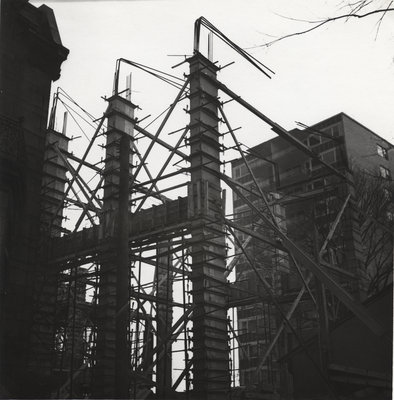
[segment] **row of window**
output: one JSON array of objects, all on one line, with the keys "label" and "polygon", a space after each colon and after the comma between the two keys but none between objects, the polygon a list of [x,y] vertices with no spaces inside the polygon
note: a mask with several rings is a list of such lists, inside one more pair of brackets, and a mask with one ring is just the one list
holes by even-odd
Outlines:
[{"label": "row of window", "polygon": [[339,125],[335,125],[320,131],[323,133],[316,133],[309,136],[308,137],[308,138],[304,140],[304,144],[305,144],[310,147],[318,146],[319,144],[323,143],[324,139],[325,136],[329,136],[336,137],[340,136],[340,134]]},{"label": "row of window", "polygon": [[[337,150],[338,149],[334,148],[321,153],[320,154],[320,159],[326,163],[328,164],[332,164],[336,162],[337,162],[338,158]],[[307,171],[313,171],[318,169],[322,167],[324,165],[318,160],[313,158],[308,160],[305,163],[305,167]]]},{"label": "row of window", "polygon": [[[316,134],[311,134],[305,141],[304,139],[304,143],[310,147],[314,147],[321,144],[323,141],[322,135]],[[336,137],[340,136],[340,130],[338,125],[335,125],[322,131],[322,132],[331,136]],[[247,166],[243,165],[234,168],[234,177],[237,178],[248,174]],[[388,159],[388,152],[386,148],[379,144],[376,144],[376,148],[377,154],[383,158]],[[260,160],[251,160],[250,165],[255,163]],[[326,153],[321,153],[322,156],[329,152],[324,152]],[[325,162],[331,163],[329,160]]]},{"label": "row of window", "polygon": [[[306,185],[306,190],[309,191],[320,189],[327,185],[328,185],[328,183],[327,179],[323,178],[319,178],[312,181],[307,184]],[[383,166],[379,166],[379,176],[384,179],[390,180],[391,178],[391,173],[389,169]],[[294,189],[289,193],[293,194],[299,192],[303,192],[304,188],[303,186],[299,186],[299,187],[292,188]],[[306,165],[307,169],[311,166],[310,160],[309,159]]]},{"label": "row of window", "polygon": [[[334,148],[321,152],[320,155],[321,160],[328,164],[333,164],[339,161],[340,157],[339,148]],[[318,160],[313,158],[305,161],[305,169],[308,171],[315,171],[319,169],[323,166]],[[321,144],[323,140],[322,136],[314,134],[316,135],[311,135],[303,142],[309,146],[313,147]],[[249,174],[246,165],[241,165],[233,169],[234,177],[237,179],[241,178]],[[379,176],[390,181],[391,178],[390,170],[382,165],[379,168]],[[340,132],[338,124],[324,130],[323,132],[332,136],[340,136]],[[385,159],[388,159],[388,152],[386,148],[379,144],[376,144],[376,151],[379,156]],[[297,175],[300,171],[300,167],[299,165],[281,174],[281,178],[286,178],[292,175]],[[238,196],[235,193],[234,200],[238,200]],[[314,187],[315,190],[318,187]]]},{"label": "row of window", "polygon": [[322,134],[313,134],[308,137],[304,142],[307,146],[312,147],[317,146],[323,143],[324,137],[326,135],[334,137],[339,137],[340,135],[340,130],[339,125],[335,125],[326,129],[322,130]]}]

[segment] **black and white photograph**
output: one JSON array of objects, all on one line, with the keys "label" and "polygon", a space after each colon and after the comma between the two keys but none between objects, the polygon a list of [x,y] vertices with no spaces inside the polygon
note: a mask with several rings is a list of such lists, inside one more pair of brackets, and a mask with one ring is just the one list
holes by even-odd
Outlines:
[{"label": "black and white photograph", "polygon": [[0,0],[0,399],[241,400],[391,400],[393,359],[394,161],[394,0]]}]

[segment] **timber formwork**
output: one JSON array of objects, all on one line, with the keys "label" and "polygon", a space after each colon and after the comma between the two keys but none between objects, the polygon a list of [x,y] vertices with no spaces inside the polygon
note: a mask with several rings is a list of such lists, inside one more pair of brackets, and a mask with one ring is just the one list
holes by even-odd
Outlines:
[{"label": "timber formwork", "polygon": [[192,245],[191,251],[192,261],[192,269],[191,278],[193,286],[193,381],[195,394],[201,398],[226,398],[230,387],[227,327],[226,292],[225,282],[226,260],[226,247],[223,222],[221,216],[223,207],[220,180],[220,148],[218,126],[218,92],[215,84],[217,67],[203,56],[196,54],[190,61],[190,151],[191,179],[189,197],[192,201],[190,212],[193,219],[192,226],[192,237],[197,243]]}]

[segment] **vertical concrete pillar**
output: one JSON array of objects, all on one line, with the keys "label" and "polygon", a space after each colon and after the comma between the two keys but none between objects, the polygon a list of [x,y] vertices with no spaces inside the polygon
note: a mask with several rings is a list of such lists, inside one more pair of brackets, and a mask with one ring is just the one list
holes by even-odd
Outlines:
[{"label": "vertical concrete pillar", "polygon": [[[40,205],[41,209],[40,218],[40,252],[42,259],[36,269],[36,274],[33,280],[34,284],[33,300],[34,308],[31,326],[30,345],[30,351],[28,365],[29,371],[32,376],[41,375],[43,382],[49,382],[53,369],[54,346],[53,346],[58,290],[57,285],[58,275],[52,271],[47,269],[45,265],[45,250],[50,237],[60,237],[62,232],[63,210],[62,201],[67,180],[65,163],[52,146],[67,152],[69,139],[63,134],[52,129],[46,131],[45,142],[45,149],[42,174]],[[47,383],[41,384],[44,388]],[[69,367],[65,365],[65,370]]]},{"label": "vertical concrete pillar", "polygon": [[198,53],[189,60],[191,80],[190,89],[190,139],[191,161],[191,182],[189,196],[189,210],[194,219],[192,231],[193,242],[192,251],[192,269],[193,301],[194,305],[193,318],[193,393],[197,399],[228,399],[230,384],[225,281],[225,258],[226,252],[224,231],[220,219],[222,205],[220,180],[217,174],[220,170],[220,152],[217,105],[217,89],[213,83],[216,79],[217,67],[202,55]]},{"label": "vertical concrete pillar", "polygon": [[94,376],[93,394],[95,398],[129,398],[130,352],[127,341],[129,318],[129,271],[128,236],[128,222],[130,191],[129,184],[132,171],[132,160],[131,141],[133,137],[135,106],[129,101],[116,95],[108,99],[111,108],[108,114],[108,125],[106,149],[104,195],[103,204],[104,212],[101,223],[104,227],[104,232],[113,242],[114,254],[101,262],[98,310],[96,364]]},{"label": "vertical concrete pillar", "polygon": [[52,236],[60,236],[63,217],[62,201],[65,190],[65,185],[67,181],[66,173],[67,169],[64,161],[58,154],[52,146],[56,146],[60,150],[68,151],[68,144],[70,139],[63,134],[52,129],[48,129],[46,136],[46,145],[44,159],[41,195],[41,229],[44,234]]},{"label": "vertical concrete pillar", "polygon": [[[169,336],[171,330],[173,317],[173,312],[171,303],[173,299],[173,282],[172,273],[169,268],[172,264],[171,256],[167,254],[170,250],[170,241],[158,243],[157,253],[158,255],[157,278],[157,296],[160,300],[165,299],[167,303],[157,302],[157,330],[158,340],[162,342]],[[164,343],[165,355],[158,361],[156,369],[156,394],[161,399],[172,398],[171,390],[172,384],[172,345],[168,343]]]}]

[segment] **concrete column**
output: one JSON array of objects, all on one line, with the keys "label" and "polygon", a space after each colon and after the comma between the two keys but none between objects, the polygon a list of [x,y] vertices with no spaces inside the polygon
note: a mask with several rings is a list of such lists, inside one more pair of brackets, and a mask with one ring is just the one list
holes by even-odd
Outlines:
[{"label": "concrete column", "polygon": [[198,241],[192,247],[192,276],[194,312],[193,316],[193,393],[197,399],[228,399],[230,384],[225,281],[225,258],[226,252],[224,231],[220,219],[222,205],[220,180],[217,174],[220,170],[220,149],[218,128],[217,97],[217,88],[207,76],[216,81],[217,66],[198,53],[189,60],[191,77],[190,92],[190,122],[191,180],[189,196],[189,207],[193,222],[192,233],[193,241]]},{"label": "concrete column", "polygon": [[62,201],[65,190],[65,185],[67,181],[66,173],[67,169],[65,163],[51,145],[55,145],[61,150],[68,151],[68,144],[70,139],[63,134],[52,129],[48,129],[46,136],[46,145],[44,159],[41,194],[42,198],[41,207],[41,228],[44,234],[52,236],[60,236],[63,217],[63,206]]},{"label": "concrete column", "polygon": [[93,396],[97,398],[129,398],[130,354],[127,338],[129,319],[129,266],[128,245],[128,222],[130,191],[129,184],[132,171],[132,160],[131,141],[133,137],[135,106],[129,101],[119,96],[115,95],[108,100],[110,104],[110,110],[108,114],[108,124],[105,167],[104,199],[103,204],[104,212],[101,223],[105,225],[104,231],[108,237],[112,239],[115,252],[111,257],[101,263],[100,278],[97,335],[96,366],[94,375]]},{"label": "concrete column", "polygon": [[[157,328],[158,340],[162,342],[168,337],[171,330],[173,319],[173,312],[172,307],[169,303],[173,301],[173,282],[172,273],[169,269],[172,263],[171,257],[166,254],[160,255],[170,250],[170,241],[158,243],[157,253],[158,255],[157,278],[157,297],[166,300],[167,304],[163,303],[159,301],[156,306],[157,308]],[[165,353],[164,357],[158,361],[156,369],[157,396],[161,399],[172,398],[171,390],[172,384],[172,345],[167,343],[164,345]]]}]

